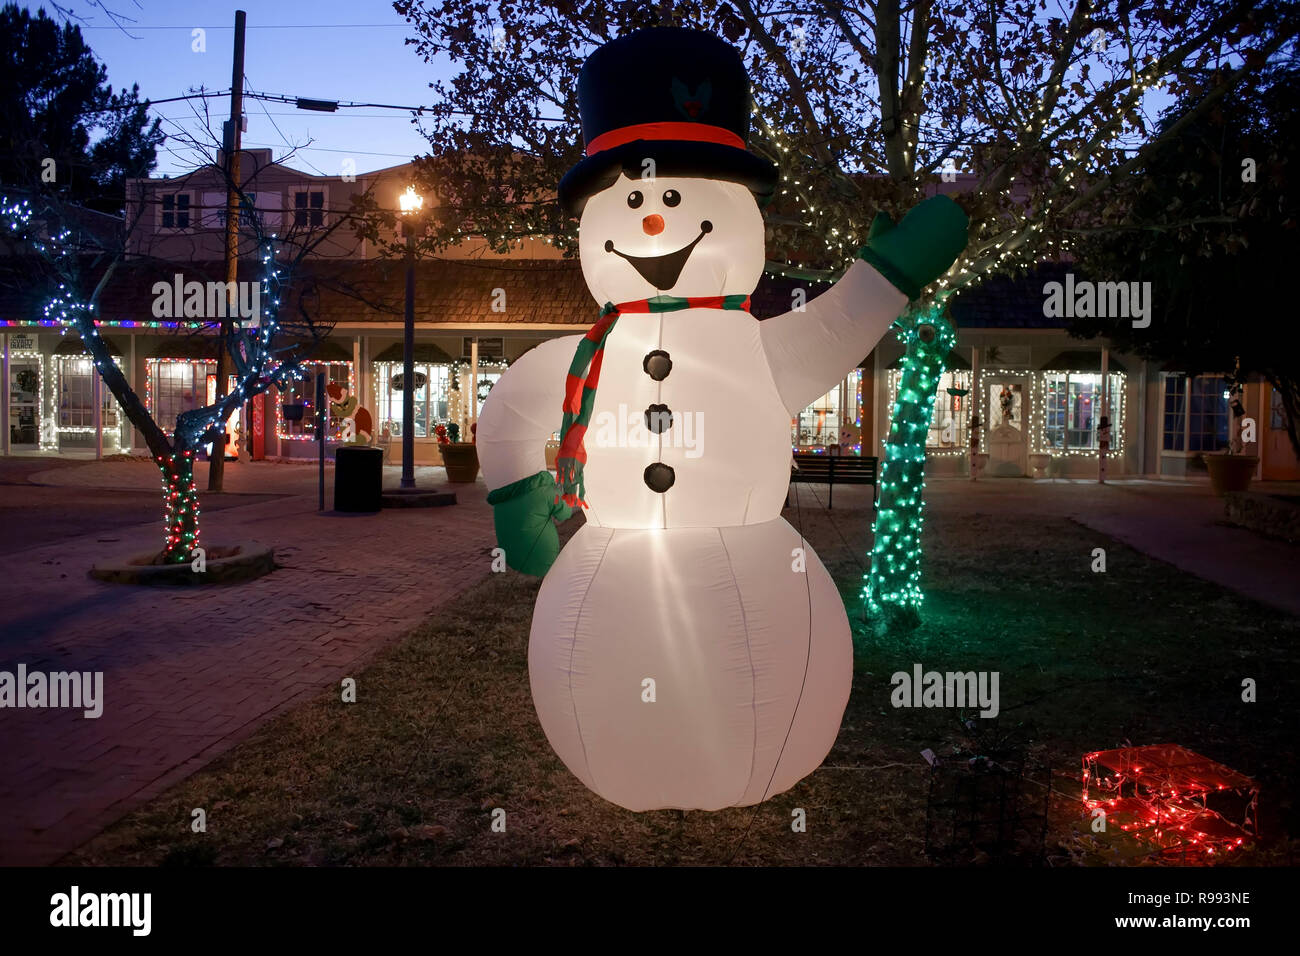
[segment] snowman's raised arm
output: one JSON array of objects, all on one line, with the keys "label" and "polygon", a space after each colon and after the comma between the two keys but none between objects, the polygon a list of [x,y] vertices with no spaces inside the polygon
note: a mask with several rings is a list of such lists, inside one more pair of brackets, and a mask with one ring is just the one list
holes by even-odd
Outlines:
[{"label": "snowman's raised arm", "polygon": [[793,417],[850,373],[886,334],[907,303],[907,297],[867,262],[858,259],[833,287],[798,309],[759,323],[760,336],[781,400]]},{"label": "snowman's raised arm", "polygon": [[509,368],[489,392],[477,424],[476,437],[479,460],[489,490],[495,490],[546,470],[545,445],[562,422],[566,375],[581,336],[574,335],[549,340],[528,351]]},{"label": "snowman's raised arm", "polygon": [[840,381],[877,345],[909,300],[917,298],[924,287],[944,273],[967,245],[969,218],[956,201],[942,194],[918,203],[897,225],[883,212],[875,216],[866,245],[858,252],[859,257],[834,287],[807,304],[802,312],[791,312],[760,323],[761,336],[772,373],[785,406],[793,416]]}]

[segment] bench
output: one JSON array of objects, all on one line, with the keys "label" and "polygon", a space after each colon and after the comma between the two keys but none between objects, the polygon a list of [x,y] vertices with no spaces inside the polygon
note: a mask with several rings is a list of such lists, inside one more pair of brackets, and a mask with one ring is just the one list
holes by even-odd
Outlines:
[{"label": "bench", "polygon": [[828,485],[828,509],[832,508],[833,488],[836,483],[847,484],[869,484],[873,486],[873,506],[878,492],[877,480],[879,459],[874,456],[840,455],[822,453],[794,452],[791,481],[824,483]]}]

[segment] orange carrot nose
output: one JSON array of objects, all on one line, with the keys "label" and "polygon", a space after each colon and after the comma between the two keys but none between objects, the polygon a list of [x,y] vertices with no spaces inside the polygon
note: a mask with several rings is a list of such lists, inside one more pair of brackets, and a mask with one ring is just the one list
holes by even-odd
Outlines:
[{"label": "orange carrot nose", "polygon": [[657,235],[663,231],[665,227],[665,223],[663,217],[657,214],[655,214],[644,217],[642,223],[644,232],[649,235]]}]

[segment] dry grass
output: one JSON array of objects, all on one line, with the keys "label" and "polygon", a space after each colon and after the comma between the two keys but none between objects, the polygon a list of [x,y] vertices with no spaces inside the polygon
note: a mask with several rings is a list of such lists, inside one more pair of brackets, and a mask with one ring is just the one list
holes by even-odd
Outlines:
[{"label": "dry grass", "polygon": [[[80,864],[397,865],[776,864],[923,865],[927,772],[919,751],[951,752],[967,743],[952,711],[892,709],[889,674],[921,662],[927,669],[1000,671],[1002,706],[999,728],[1056,771],[1047,848],[1049,864],[1143,862],[1139,849],[1125,840],[1080,835],[1077,773],[1082,753],[1123,743],[1178,742],[1258,778],[1267,844],[1238,858],[1250,863],[1293,862],[1296,831],[1297,636],[1300,624],[1065,521],[937,513],[926,528],[929,598],[923,627],[908,635],[879,636],[860,630],[854,690],[837,744],[823,767],[795,788],[755,808],[716,812],[627,813],[588,792],[552,754],[533,713],[526,671],[526,644],[536,580],[497,574],[441,611],[359,675],[359,703],[345,706],[333,692],[269,723],[256,736],[158,799],[129,815],[65,861]],[[801,510],[788,510],[835,575],[853,609],[870,517],[860,510],[817,511],[805,492]],[[1096,545],[1108,549],[1108,573],[1091,574],[1089,553]],[[1242,677],[1260,681],[1260,703],[1240,703]],[[188,831],[194,807],[207,809],[207,833]],[[807,810],[807,833],[791,833],[791,808]],[[491,810],[506,809],[506,833],[491,831]]]}]

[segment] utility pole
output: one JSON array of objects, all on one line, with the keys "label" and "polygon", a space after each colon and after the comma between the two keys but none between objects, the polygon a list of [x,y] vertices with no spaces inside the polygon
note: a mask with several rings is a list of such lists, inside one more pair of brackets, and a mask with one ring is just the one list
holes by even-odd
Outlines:
[{"label": "utility pole", "polygon": [[[240,205],[239,191],[241,172],[240,153],[242,142],[242,97],[244,72],[246,11],[237,10],[235,14],[234,45],[231,91],[230,118],[223,137],[223,145],[227,186],[225,233],[225,258],[228,299],[225,317],[221,319],[218,352],[216,399],[219,403],[227,394],[229,377],[233,368],[226,342],[234,327],[233,316],[237,313],[239,303],[237,290]],[[208,491],[223,491],[226,432],[225,428],[213,443],[210,457]]]}]

